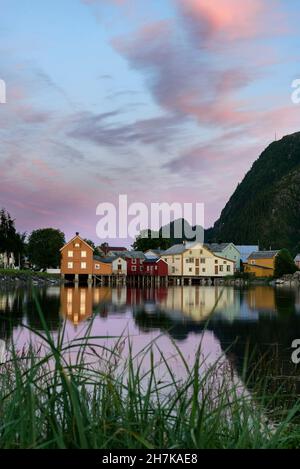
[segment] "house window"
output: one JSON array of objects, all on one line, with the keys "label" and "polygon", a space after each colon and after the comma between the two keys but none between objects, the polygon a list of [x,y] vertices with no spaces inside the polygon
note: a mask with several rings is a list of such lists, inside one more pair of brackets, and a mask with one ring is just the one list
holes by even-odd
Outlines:
[{"label": "house window", "polygon": [[136,259],[132,259],[132,264],[136,264],[137,262],[137,260]]},{"label": "house window", "polygon": [[230,270],[230,265],[227,265],[227,272],[230,272],[231,268]]},{"label": "house window", "polygon": [[215,264],[218,264],[218,260],[215,260]]},{"label": "house window", "polygon": [[174,274],[176,272],[175,267],[172,267],[172,273]]},{"label": "house window", "polygon": [[203,250],[201,248],[200,250],[200,255],[204,254],[203,253]]},{"label": "house window", "polygon": [[223,261],[224,264],[227,264],[227,261]]},{"label": "house window", "polygon": [[86,262],[81,262],[81,269],[86,269]]},{"label": "house window", "polygon": [[75,243],[75,247],[78,248],[80,247],[80,244],[79,243]]},{"label": "house window", "polygon": [[68,262],[68,269],[72,269],[73,267],[73,262]]},{"label": "house window", "polygon": [[86,251],[82,251],[81,253],[81,257],[84,258],[88,257],[87,256],[87,252]]},{"label": "house window", "polygon": [[73,251],[68,251],[68,256],[69,258],[73,258]]},{"label": "house window", "polygon": [[205,258],[201,258],[200,261],[201,264],[205,264],[206,260]]},{"label": "house window", "polygon": [[121,271],[122,269],[122,265],[118,265],[118,270]]},{"label": "house window", "polygon": [[192,268],[189,268],[189,272],[192,272]]},{"label": "house window", "polygon": [[158,268],[159,267],[155,266],[155,270],[158,270]]},{"label": "house window", "polygon": [[186,261],[186,263],[194,263],[194,258],[187,258]]},{"label": "house window", "polygon": [[206,269],[204,268],[202,268],[202,272],[206,272]]},{"label": "house window", "polygon": [[99,264],[95,264],[95,268],[96,270],[100,270],[100,265]]},{"label": "house window", "polygon": [[163,259],[166,261],[164,262],[168,262],[168,259],[167,258]]},{"label": "house window", "polygon": [[219,270],[220,268],[220,272],[223,272],[223,265],[220,265]]},{"label": "house window", "polygon": [[132,266],[132,271],[136,271],[136,266]]}]

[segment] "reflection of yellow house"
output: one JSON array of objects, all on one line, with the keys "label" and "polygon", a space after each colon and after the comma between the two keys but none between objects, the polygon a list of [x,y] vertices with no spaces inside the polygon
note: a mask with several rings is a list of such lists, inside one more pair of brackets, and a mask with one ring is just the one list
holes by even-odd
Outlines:
[{"label": "reflection of yellow house", "polygon": [[275,292],[274,288],[270,287],[262,286],[256,286],[256,287],[247,291],[247,302],[250,308],[256,310],[263,310],[274,311],[276,310],[275,297]]},{"label": "reflection of yellow house", "polygon": [[275,260],[277,255],[279,251],[258,251],[252,253],[248,258],[247,262],[244,266],[245,272],[253,274],[257,277],[273,277],[275,268]]},{"label": "reflection of yellow house", "polygon": [[68,287],[61,287],[61,314],[76,325],[85,320],[92,315],[93,297],[93,292],[92,288]]},{"label": "reflection of yellow house", "polygon": [[234,289],[226,288],[221,286],[201,287],[168,287],[166,298],[161,301],[161,306],[166,312],[171,311],[176,311],[181,313],[186,317],[191,319],[194,321],[202,321],[208,318],[213,312],[228,310],[233,307],[235,298],[234,295]]}]

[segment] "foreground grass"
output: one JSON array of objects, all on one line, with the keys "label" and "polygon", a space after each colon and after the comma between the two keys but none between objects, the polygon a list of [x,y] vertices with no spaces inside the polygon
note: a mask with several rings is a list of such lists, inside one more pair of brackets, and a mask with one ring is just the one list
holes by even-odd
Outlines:
[{"label": "foreground grass", "polygon": [[[42,312],[38,310],[45,332],[39,335],[41,340],[47,344],[47,352],[31,348],[23,353],[12,350],[0,367],[0,448],[132,448],[279,448],[296,447],[300,445],[300,426],[292,422],[300,409],[300,403],[296,401],[291,410],[281,408],[280,412],[268,411],[273,406],[265,406],[266,397],[254,397],[241,391],[241,383],[229,383],[227,373],[223,373],[223,380],[219,379],[220,363],[203,372],[201,360],[201,343],[192,368],[188,366],[174,342],[174,350],[186,371],[186,377],[182,380],[178,379],[154,341],[136,356],[129,345],[128,359],[122,358],[124,338],[117,339],[112,350],[99,345],[101,337],[90,337],[90,326],[83,338],[64,346],[64,328],[54,342],[47,328]],[[166,373],[163,379],[158,379],[157,356]],[[66,358],[72,353],[72,360]]]}]

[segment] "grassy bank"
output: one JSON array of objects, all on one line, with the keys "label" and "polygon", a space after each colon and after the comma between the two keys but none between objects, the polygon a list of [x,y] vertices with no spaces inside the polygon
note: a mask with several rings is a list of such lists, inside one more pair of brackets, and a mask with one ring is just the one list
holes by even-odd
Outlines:
[{"label": "grassy bank", "polygon": [[[270,399],[258,392],[254,397],[240,391],[240,383],[233,385],[225,373],[222,380],[218,379],[220,363],[203,373],[201,359],[201,346],[195,357],[193,366],[189,367],[174,342],[174,352],[182,362],[186,371],[186,378],[179,380],[154,342],[135,356],[130,346],[128,358],[124,360],[123,347],[124,338],[115,338],[115,346],[108,350],[99,344],[103,338],[90,336],[91,324],[84,337],[64,346],[64,329],[54,342],[46,326],[42,312],[38,309],[45,333],[36,333],[42,341],[48,345],[45,353],[29,347],[27,351],[19,352],[13,348],[3,356],[0,368],[0,448],[189,448],[277,448],[298,447],[300,443],[300,426],[292,421],[300,410],[300,403],[295,400],[292,409],[271,410]],[[157,355],[166,371],[164,378],[158,378]],[[73,352],[72,364],[65,358]]]},{"label": "grassy bank", "polygon": [[56,280],[60,279],[60,276],[56,274],[49,274],[45,272],[37,272],[29,270],[19,270],[11,269],[13,270],[7,269],[0,269],[0,278],[4,279],[8,279],[14,280],[19,279],[23,281],[42,280]]}]

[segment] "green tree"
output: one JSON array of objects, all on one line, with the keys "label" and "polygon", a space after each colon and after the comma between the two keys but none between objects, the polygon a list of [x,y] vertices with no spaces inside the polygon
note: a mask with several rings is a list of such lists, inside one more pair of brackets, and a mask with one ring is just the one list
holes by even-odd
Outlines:
[{"label": "green tree", "polygon": [[286,274],[292,274],[296,272],[298,270],[290,253],[287,249],[284,249],[280,250],[275,259],[275,271],[274,275],[278,278]]},{"label": "green tree", "polygon": [[172,246],[171,239],[169,238],[161,238],[163,237],[155,238],[151,237],[151,230],[148,230],[148,237],[145,237],[145,235],[139,235],[136,239],[132,246],[134,250],[145,252],[148,250],[153,249],[160,249],[165,250]]},{"label": "green tree", "polygon": [[59,230],[51,228],[46,228],[33,231],[30,236],[28,242],[28,254],[30,262],[34,265],[40,269],[53,268],[57,268],[60,264],[60,249],[64,246],[65,242],[65,235]]}]

